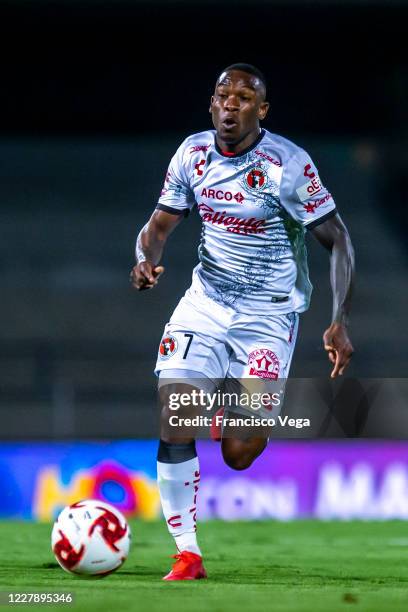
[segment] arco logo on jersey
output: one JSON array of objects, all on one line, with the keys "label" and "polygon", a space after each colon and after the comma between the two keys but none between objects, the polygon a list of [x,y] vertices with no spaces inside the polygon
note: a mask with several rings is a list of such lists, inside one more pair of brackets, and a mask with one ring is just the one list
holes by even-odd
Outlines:
[{"label": "arco logo on jersey", "polygon": [[178,343],[176,338],[169,334],[162,338],[159,348],[159,354],[161,359],[168,359],[177,352],[178,347]]},{"label": "arco logo on jersey", "polygon": [[203,197],[210,198],[218,200],[232,201],[234,199],[236,202],[241,203],[245,200],[244,196],[239,192],[234,194],[229,191],[218,190],[203,188],[200,195]]},{"label": "arco logo on jersey", "polygon": [[250,189],[259,190],[263,189],[266,185],[266,175],[265,171],[261,168],[257,167],[252,169],[246,174],[245,179],[246,183]]}]

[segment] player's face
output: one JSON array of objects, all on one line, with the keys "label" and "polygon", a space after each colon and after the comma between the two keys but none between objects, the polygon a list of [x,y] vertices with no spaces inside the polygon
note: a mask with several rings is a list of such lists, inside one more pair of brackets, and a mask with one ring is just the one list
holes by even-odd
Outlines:
[{"label": "player's face", "polygon": [[213,123],[217,133],[217,139],[221,145],[225,144],[230,148],[238,148],[243,149],[251,144],[257,137],[259,133],[259,123],[266,115],[270,105],[264,100],[265,92],[263,84],[256,76],[237,70],[223,72],[217,81],[214,93],[211,99],[210,111],[212,115]]}]

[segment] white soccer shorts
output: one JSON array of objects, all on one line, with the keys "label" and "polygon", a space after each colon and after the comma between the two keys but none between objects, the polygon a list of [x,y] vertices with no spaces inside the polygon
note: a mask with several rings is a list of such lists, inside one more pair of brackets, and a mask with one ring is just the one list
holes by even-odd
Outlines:
[{"label": "white soccer shorts", "polygon": [[[283,384],[288,376],[297,336],[299,313],[291,313],[275,315],[254,315],[238,313],[229,306],[222,305],[190,288],[178,304],[165,328],[159,347],[155,373],[160,376],[160,384],[164,384],[166,379],[200,379],[200,386],[207,392],[214,390],[211,382],[226,378],[239,379],[253,379],[253,383],[270,383],[276,380]],[[271,417],[270,408],[259,412]],[[282,402],[278,411],[274,410],[275,415],[280,412]]]}]

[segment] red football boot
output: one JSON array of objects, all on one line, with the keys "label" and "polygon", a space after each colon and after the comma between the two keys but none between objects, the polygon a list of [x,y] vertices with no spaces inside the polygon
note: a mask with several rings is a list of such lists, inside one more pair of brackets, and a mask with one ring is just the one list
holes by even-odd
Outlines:
[{"label": "red football boot", "polygon": [[207,576],[205,569],[203,565],[201,556],[192,552],[187,551],[183,551],[177,555],[173,555],[173,558],[177,559],[171,570],[167,575],[163,577],[163,580],[171,581],[180,580],[190,580],[206,578]]},{"label": "red football boot", "polygon": [[211,422],[210,429],[210,436],[212,440],[217,441],[221,441],[222,437],[222,426],[221,424],[217,424],[217,417],[223,416],[224,414],[224,409],[222,406],[216,413],[213,417]]}]

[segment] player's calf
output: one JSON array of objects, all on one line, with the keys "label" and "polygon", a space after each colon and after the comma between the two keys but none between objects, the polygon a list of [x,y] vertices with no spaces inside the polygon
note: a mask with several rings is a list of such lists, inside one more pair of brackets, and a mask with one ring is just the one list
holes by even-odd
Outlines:
[{"label": "player's calf", "polygon": [[[170,533],[174,538],[178,552],[177,561],[170,573],[166,576],[165,580],[187,580],[205,577],[205,572],[201,560],[201,552],[197,542],[196,533],[197,498],[200,479],[199,463],[196,451],[194,438],[182,432],[172,431],[169,425],[169,418],[173,412],[170,407],[169,399],[172,393],[182,393],[186,391],[184,385],[170,385],[160,388],[161,414],[161,438],[158,451],[157,466],[158,484],[163,512]],[[188,408],[184,407],[183,412]]]}]

